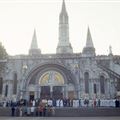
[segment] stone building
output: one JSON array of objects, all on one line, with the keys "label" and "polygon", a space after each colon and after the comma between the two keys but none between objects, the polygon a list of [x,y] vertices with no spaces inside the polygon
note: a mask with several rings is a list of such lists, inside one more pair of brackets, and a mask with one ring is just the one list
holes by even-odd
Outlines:
[{"label": "stone building", "polygon": [[86,40],[86,45],[81,53],[73,53],[72,45],[69,40],[69,22],[68,15],[65,4],[65,1],[63,0],[62,7],[59,18],[59,40],[56,51],[56,54],[42,54],[40,49],[38,48],[36,32],[35,29],[33,36],[31,44],[28,55],[23,55],[9,56],[6,62],[5,72],[0,76],[0,99],[18,99],[23,98],[27,99],[46,98],[72,98],[83,99],[87,98],[92,99],[98,98],[105,99],[111,99],[116,97],[119,95],[120,85],[120,56],[113,55],[110,47],[109,55],[96,55],[90,31],[90,29],[88,28]]}]

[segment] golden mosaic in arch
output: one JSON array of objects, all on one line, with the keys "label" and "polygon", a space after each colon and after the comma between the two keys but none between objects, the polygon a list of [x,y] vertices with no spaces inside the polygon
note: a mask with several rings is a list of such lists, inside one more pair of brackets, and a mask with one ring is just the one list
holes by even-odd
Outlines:
[{"label": "golden mosaic in arch", "polygon": [[60,75],[62,74],[56,71],[48,71],[46,72],[40,77],[39,82],[40,86],[50,86],[48,85],[59,86],[64,85],[64,79],[62,75]]}]

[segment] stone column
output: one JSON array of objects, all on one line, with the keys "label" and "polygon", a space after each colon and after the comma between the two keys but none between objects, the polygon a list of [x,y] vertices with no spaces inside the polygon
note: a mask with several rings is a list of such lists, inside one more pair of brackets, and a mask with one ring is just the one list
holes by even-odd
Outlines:
[{"label": "stone column", "polygon": [[36,98],[34,99],[38,98],[38,86],[36,85],[34,90],[35,94],[34,98]]},{"label": "stone column", "polygon": [[42,97],[41,96],[41,86],[39,86],[39,91],[38,98]]},{"label": "stone column", "polygon": [[40,92],[41,88],[39,85],[36,85],[35,88],[35,99],[40,98],[40,94],[41,90]]},{"label": "stone column", "polygon": [[67,85],[65,85],[64,88],[64,95],[67,99],[68,97],[68,92]]},{"label": "stone column", "polygon": [[91,77],[91,79],[89,79],[89,94],[88,92],[89,99],[93,99],[93,96],[95,96],[94,92],[94,88],[95,80],[94,81]]},{"label": "stone column", "polygon": [[37,85],[35,87],[35,99],[40,98],[40,87],[41,86]]},{"label": "stone column", "polygon": [[64,86],[60,86],[62,87],[63,99],[65,96],[65,87]]},{"label": "stone column", "polygon": [[5,97],[5,86],[6,84],[3,80],[3,87],[2,91],[3,89],[2,93],[2,97]]},{"label": "stone column", "polygon": [[111,77],[110,79],[110,90],[111,98],[112,98],[116,97],[114,96],[115,94],[115,88],[114,81]]},{"label": "stone column", "polygon": [[50,89],[50,98],[54,97],[53,96],[53,86],[51,84]]},{"label": "stone column", "polygon": [[79,83],[77,88],[78,94],[78,99],[80,99],[80,92],[81,94],[80,90],[80,86]]},{"label": "stone column", "polygon": [[25,99],[28,100],[29,100],[29,92],[28,88],[26,88]]},{"label": "stone column", "polygon": [[84,78],[81,82],[81,98],[84,98],[85,94],[85,85]]}]

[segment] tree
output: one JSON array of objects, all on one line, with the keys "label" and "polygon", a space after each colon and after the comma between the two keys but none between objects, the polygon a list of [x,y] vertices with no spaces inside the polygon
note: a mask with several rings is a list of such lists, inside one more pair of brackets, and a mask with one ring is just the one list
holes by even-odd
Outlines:
[{"label": "tree", "polygon": [[5,48],[4,47],[0,41],[0,74],[4,71],[5,65],[5,60],[7,59],[8,55]]}]

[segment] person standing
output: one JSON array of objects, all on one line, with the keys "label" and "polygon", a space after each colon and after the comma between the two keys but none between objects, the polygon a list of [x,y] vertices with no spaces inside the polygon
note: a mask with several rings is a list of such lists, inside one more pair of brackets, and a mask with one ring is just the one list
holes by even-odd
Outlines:
[{"label": "person standing", "polygon": [[20,111],[18,106],[17,105],[16,111],[16,115],[17,117],[20,116]]},{"label": "person standing", "polygon": [[98,103],[98,107],[100,107],[100,102],[101,102],[99,98]]},{"label": "person standing", "polygon": [[20,117],[22,117],[23,113],[22,106],[20,108]]},{"label": "person standing", "polygon": [[13,106],[11,107],[12,115],[13,116],[15,116],[15,107]]},{"label": "person standing", "polygon": [[27,109],[27,116],[31,116],[30,115],[31,110],[30,112],[30,106],[28,106]]},{"label": "person standing", "polygon": [[43,112],[43,106],[41,104],[39,107],[39,115],[42,116]]},{"label": "person standing", "polygon": [[46,109],[47,111],[46,104],[43,108],[43,115],[45,118],[46,114]]},{"label": "person standing", "polygon": [[52,116],[55,116],[55,108],[56,107],[52,106],[51,107]]},{"label": "person standing", "polygon": [[31,106],[31,116],[34,116],[34,110],[35,110],[34,106]]}]

